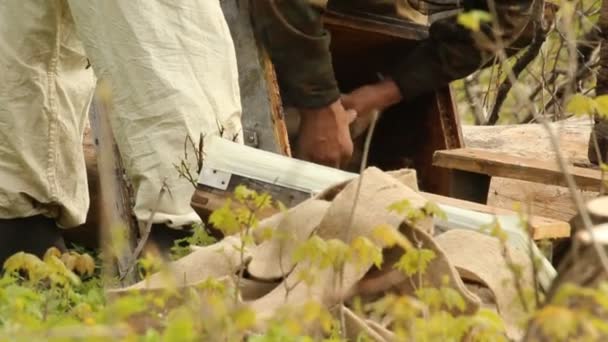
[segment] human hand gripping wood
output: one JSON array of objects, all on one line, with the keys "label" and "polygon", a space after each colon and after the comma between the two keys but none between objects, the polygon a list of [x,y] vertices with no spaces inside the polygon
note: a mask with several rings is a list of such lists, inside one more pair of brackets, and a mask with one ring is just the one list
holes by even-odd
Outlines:
[{"label": "human hand gripping wood", "polygon": [[338,168],[348,162],[352,155],[353,151],[353,144],[348,126],[356,119],[356,112],[353,110],[346,110],[343,106],[340,100],[339,100],[327,106],[316,109],[300,109],[301,117],[298,141],[298,158],[324,165]]},{"label": "human hand gripping wood", "polygon": [[356,89],[350,93],[343,95],[341,99],[345,108],[353,110],[357,112],[357,119],[351,124],[350,131],[353,140],[364,133],[374,119],[374,113],[378,112],[382,112],[389,107],[402,101],[403,97],[395,82],[390,79],[386,79],[374,84],[365,85]]}]

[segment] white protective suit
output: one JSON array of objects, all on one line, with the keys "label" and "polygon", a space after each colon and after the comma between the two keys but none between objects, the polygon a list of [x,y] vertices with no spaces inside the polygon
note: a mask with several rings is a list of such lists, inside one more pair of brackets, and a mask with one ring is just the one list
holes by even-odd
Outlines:
[{"label": "white protective suit", "polygon": [[[145,221],[156,204],[164,178],[171,192],[163,198],[154,222],[176,227],[201,221],[189,205],[194,186],[179,177],[174,167],[184,157],[184,142],[188,134],[196,142],[200,136],[218,134],[221,125],[225,137],[241,137],[241,106],[234,46],[218,0],[2,0],[0,4],[0,218],[14,218],[43,214],[54,218],[64,229],[84,223],[89,204],[82,140],[90,102],[97,77],[109,81],[113,102],[111,125],[136,195],[135,214],[139,220]],[[87,69],[88,59],[93,67]]]}]

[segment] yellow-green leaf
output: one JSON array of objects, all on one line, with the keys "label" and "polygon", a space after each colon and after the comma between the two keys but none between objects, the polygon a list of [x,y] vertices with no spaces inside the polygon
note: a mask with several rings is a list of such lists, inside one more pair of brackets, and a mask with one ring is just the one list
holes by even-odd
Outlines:
[{"label": "yellow-green leaf", "polygon": [[608,95],[603,95],[595,98],[595,105],[596,112],[599,116],[604,118],[608,118]]},{"label": "yellow-green leaf", "polygon": [[255,312],[250,308],[241,308],[236,311],[234,315],[234,322],[237,328],[241,331],[246,330],[250,328],[255,324],[256,318]]},{"label": "yellow-green leaf", "polygon": [[211,214],[209,218],[209,222],[226,235],[232,235],[240,231],[241,226],[236,216],[231,207],[231,201],[227,200],[225,204],[220,208],[216,210]]},{"label": "yellow-green leaf", "polygon": [[491,14],[485,11],[477,10],[474,10],[466,12],[459,14],[459,15],[457,20],[459,24],[471,30],[476,32],[480,30],[481,23],[486,22],[491,22],[492,18]]},{"label": "yellow-green leaf", "polygon": [[373,263],[378,269],[381,265],[383,260],[382,249],[368,239],[364,237],[360,236],[360,237],[355,238],[351,244],[351,249],[353,256],[354,260],[358,267],[369,266],[370,263]]},{"label": "yellow-green leaf", "polygon": [[400,214],[404,214],[408,211],[412,209],[412,207],[410,201],[406,199],[390,204],[388,208],[389,212],[394,212]]},{"label": "yellow-green leaf", "polygon": [[406,252],[395,265],[395,267],[406,274],[406,275],[411,276],[417,273],[424,274],[429,264],[436,256],[435,252],[429,249],[411,249]]},{"label": "yellow-green leaf", "polygon": [[95,262],[93,258],[88,254],[84,253],[86,254],[79,255],[76,262],[75,269],[75,270],[79,275],[84,276],[89,276],[93,275],[95,268]]},{"label": "yellow-green leaf", "polygon": [[573,333],[575,333],[580,321],[580,317],[574,312],[567,308],[549,305],[537,312],[536,321],[545,335],[557,341],[564,341],[569,339]]},{"label": "yellow-green leaf", "polygon": [[242,203],[248,200],[249,199],[257,197],[257,193],[253,190],[250,189],[244,185],[239,185],[235,188],[234,192],[234,196],[236,200]]},{"label": "yellow-green leaf", "polygon": [[571,113],[577,116],[586,115],[593,115],[596,105],[595,101],[589,97],[581,94],[574,94],[569,100],[566,107],[566,111]]}]

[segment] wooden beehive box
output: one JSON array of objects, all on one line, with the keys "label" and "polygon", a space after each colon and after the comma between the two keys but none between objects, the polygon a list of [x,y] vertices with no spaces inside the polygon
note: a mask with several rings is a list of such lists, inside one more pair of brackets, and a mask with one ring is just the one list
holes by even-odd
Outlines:
[{"label": "wooden beehive box", "polygon": [[[370,164],[388,170],[412,167],[417,170],[420,188],[425,191],[449,196],[450,182],[449,171],[432,166],[433,151],[462,147],[462,137],[459,120],[453,102],[450,90],[447,86],[443,88],[410,101],[403,102],[384,112],[377,126],[370,151]],[[336,76],[342,92],[347,92],[359,86],[378,80],[378,73],[387,75],[390,67],[405,56],[423,39],[427,37],[427,27],[411,22],[381,22],[351,15],[328,11],[324,17],[325,27],[332,33],[332,43],[331,48]]]},{"label": "wooden beehive box", "polygon": [[[449,171],[432,166],[433,151],[462,147],[462,137],[449,86],[412,100],[404,102],[386,111],[378,123],[371,147],[369,164],[385,170],[392,170],[408,167],[417,169],[421,190],[448,196],[450,189]],[[333,36],[331,47],[336,78],[343,93],[348,92],[359,86],[378,80],[378,73],[387,73],[387,68],[427,36],[427,27],[412,23],[379,22],[329,11],[324,14],[324,24]],[[241,77],[244,114],[244,130],[256,131],[256,136],[266,139],[256,147],[289,156],[289,146],[285,147],[287,134],[280,97],[272,94],[281,94],[267,57],[258,45],[237,43],[236,46],[240,72],[248,70],[248,76],[257,75],[257,79]],[[290,208],[308,197],[283,188],[270,189],[267,185],[241,177],[232,177],[224,191],[200,184],[193,198],[192,205],[201,216],[205,217],[221,203],[239,183],[244,183],[254,189],[269,192]],[[224,9],[235,40],[251,39],[249,18],[244,7],[236,7],[224,4]],[[347,170],[357,172],[358,166],[354,162]],[[262,92],[255,90],[253,83],[258,84]],[[250,116],[255,111],[255,120]]]}]

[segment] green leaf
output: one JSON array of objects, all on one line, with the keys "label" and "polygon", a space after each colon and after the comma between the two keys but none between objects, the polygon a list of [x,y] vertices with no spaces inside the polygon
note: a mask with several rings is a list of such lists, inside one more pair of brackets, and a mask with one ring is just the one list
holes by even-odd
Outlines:
[{"label": "green leaf", "polygon": [[431,216],[439,218],[443,220],[447,219],[445,212],[440,209],[438,205],[433,202],[428,201],[423,208],[423,212],[428,216]]},{"label": "green leaf", "polygon": [[181,341],[185,342],[190,341],[195,341],[199,340],[195,333],[194,318],[191,313],[181,308],[170,313],[169,322],[163,334],[163,341]]},{"label": "green leaf", "polygon": [[457,22],[461,25],[475,32],[480,31],[481,23],[486,22],[491,22],[492,18],[491,14],[485,11],[477,10],[472,10],[459,14],[458,17]]},{"label": "green leaf", "polygon": [[69,282],[74,285],[80,285],[80,278],[67,268],[66,266],[60,259],[53,255],[48,258],[45,262],[48,268],[48,275],[51,281],[55,284],[59,284],[64,285]]},{"label": "green leaf", "polygon": [[604,118],[608,118],[608,95],[602,95],[595,98],[595,106],[596,112],[600,117]]},{"label": "green leaf", "polygon": [[246,308],[241,308],[237,310],[234,314],[233,319],[236,326],[239,331],[243,331],[249,329],[253,327],[256,321],[256,316],[254,311],[250,308],[244,307]]},{"label": "green leaf", "polygon": [[271,207],[272,203],[272,197],[265,193],[254,198],[253,201],[257,210],[262,210]]},{"label": "green leaf", "polygon": [[415,294],[422,302],[428,305],[431,310],[437,310],[441,307],[443,300],[441,292],[435,288],[422,288],[417,290],[416,290]]},{"label": "green leaf", "polygon": [[351,250],[354,260],[358,267],[368,267],[369,264],[372,263],[380,269],[383,259],[382,249],[365,237],[361,236],[356,238],[355,238],[351,244]]},{"label": "green leaf", "polygon": [[235,188],[234,192],[234,196],[237,201],[241,203],[245,203],[247,200],[258,197],[257,192],[254,192],[256,191],[250,189],[244,185],[239,185]]},{"label": "green leaf", "polygon": [[394,212],[398,214],[404,214],[408,211],[412,209],[412,207],[410,201],[406,199],[404,199],[404,200],[393,203],[387,208],[389,212]]},{"label": "green leaf", "polygon": [[326,333],[330,332],[333,325],[333,320],[331,315],[324,306],[319,303],[315,301],[307,301],[303,306],[301,311],[302,315],[302,320],[306,323],[316,322],[315,321],[319,322],[324,332]]},{"label": "green leaf", "polygon": [[390,247],[394,246],[397,242],[397,238],[395,232],[395,228],[387,224],[383,224],[374,228],[372,234],[373,238],[380,244],[386,247]]},{"label": "green leaf", "polygon": [[384,247],[391,247],[397,245],[406,251],[414,248],[411,243],[404,235],[397,231],[393,226],[386,224],[382,224],[374,228],[372,232],[372,236],[375,241],[380,245]]},{"label": "green leaf", "polygon": [[232,235],[238,233],[240,230],[241,226],[236,216],[231,207],[231,201],[228,199],[222,207],[213,211],[209,218],[209,222],[226,235]]},{"label": "green leaf", "polygon": [[481,328],[492,330],[498,333],[501,333],[505,331],[505,327],[504,322],[500,315],[496,312],[485,308],[480,308],[476,313],[474,317],[475,325],[478,329]]},{"label": "green leaf", "polygon": [[314,235],[303,243],[297,247],[292,256],[292,260],[297,263],[298,262],[307,261],[313,264],[320,264],[325,258],[328,249],[327,242],[316,235]]},{"label": "green leaf", "polygon": [[[331,265],[336,269],[342,266],[350,257],[350,249],[348,245],[341,240],[337,239],[331,239],[327,241],[327,249],[326,251],[327,261]],[[324,264],[321,265],[323,268]]]},{"label": "green leaf", "polygon": [[406,252],[395,265],[394,267],[403,272],[408,276],[411,276],[417,273],[424,274],[429,264],[436,256],[435,252],[429,249],[411,249]]},{"label": "green leaf", "polygon": [[449,310],[455,308],[462,312],[466,309],[466,304],[463,298],[459,292],[450,287],[442,287],[440,291],[441,291],[442,296],[444,304],[446,305]]},{"label": "green leaf", "polygon": [[541,329],[545,335],[555,340],[560,341],[568,340],[576,331],[579,325],[580,317],[574,312],[566,308],[550,305],[548,305],[538,312],[535,319]]},{"label": "green leaf", "polygon": [[596,102],[591,98],[587,96],[580,94],[574,94],[569,100],[566,107],[566,111],[571,113],[577,116],[587,115],[591,115],[594,113],[596,106]]}]

